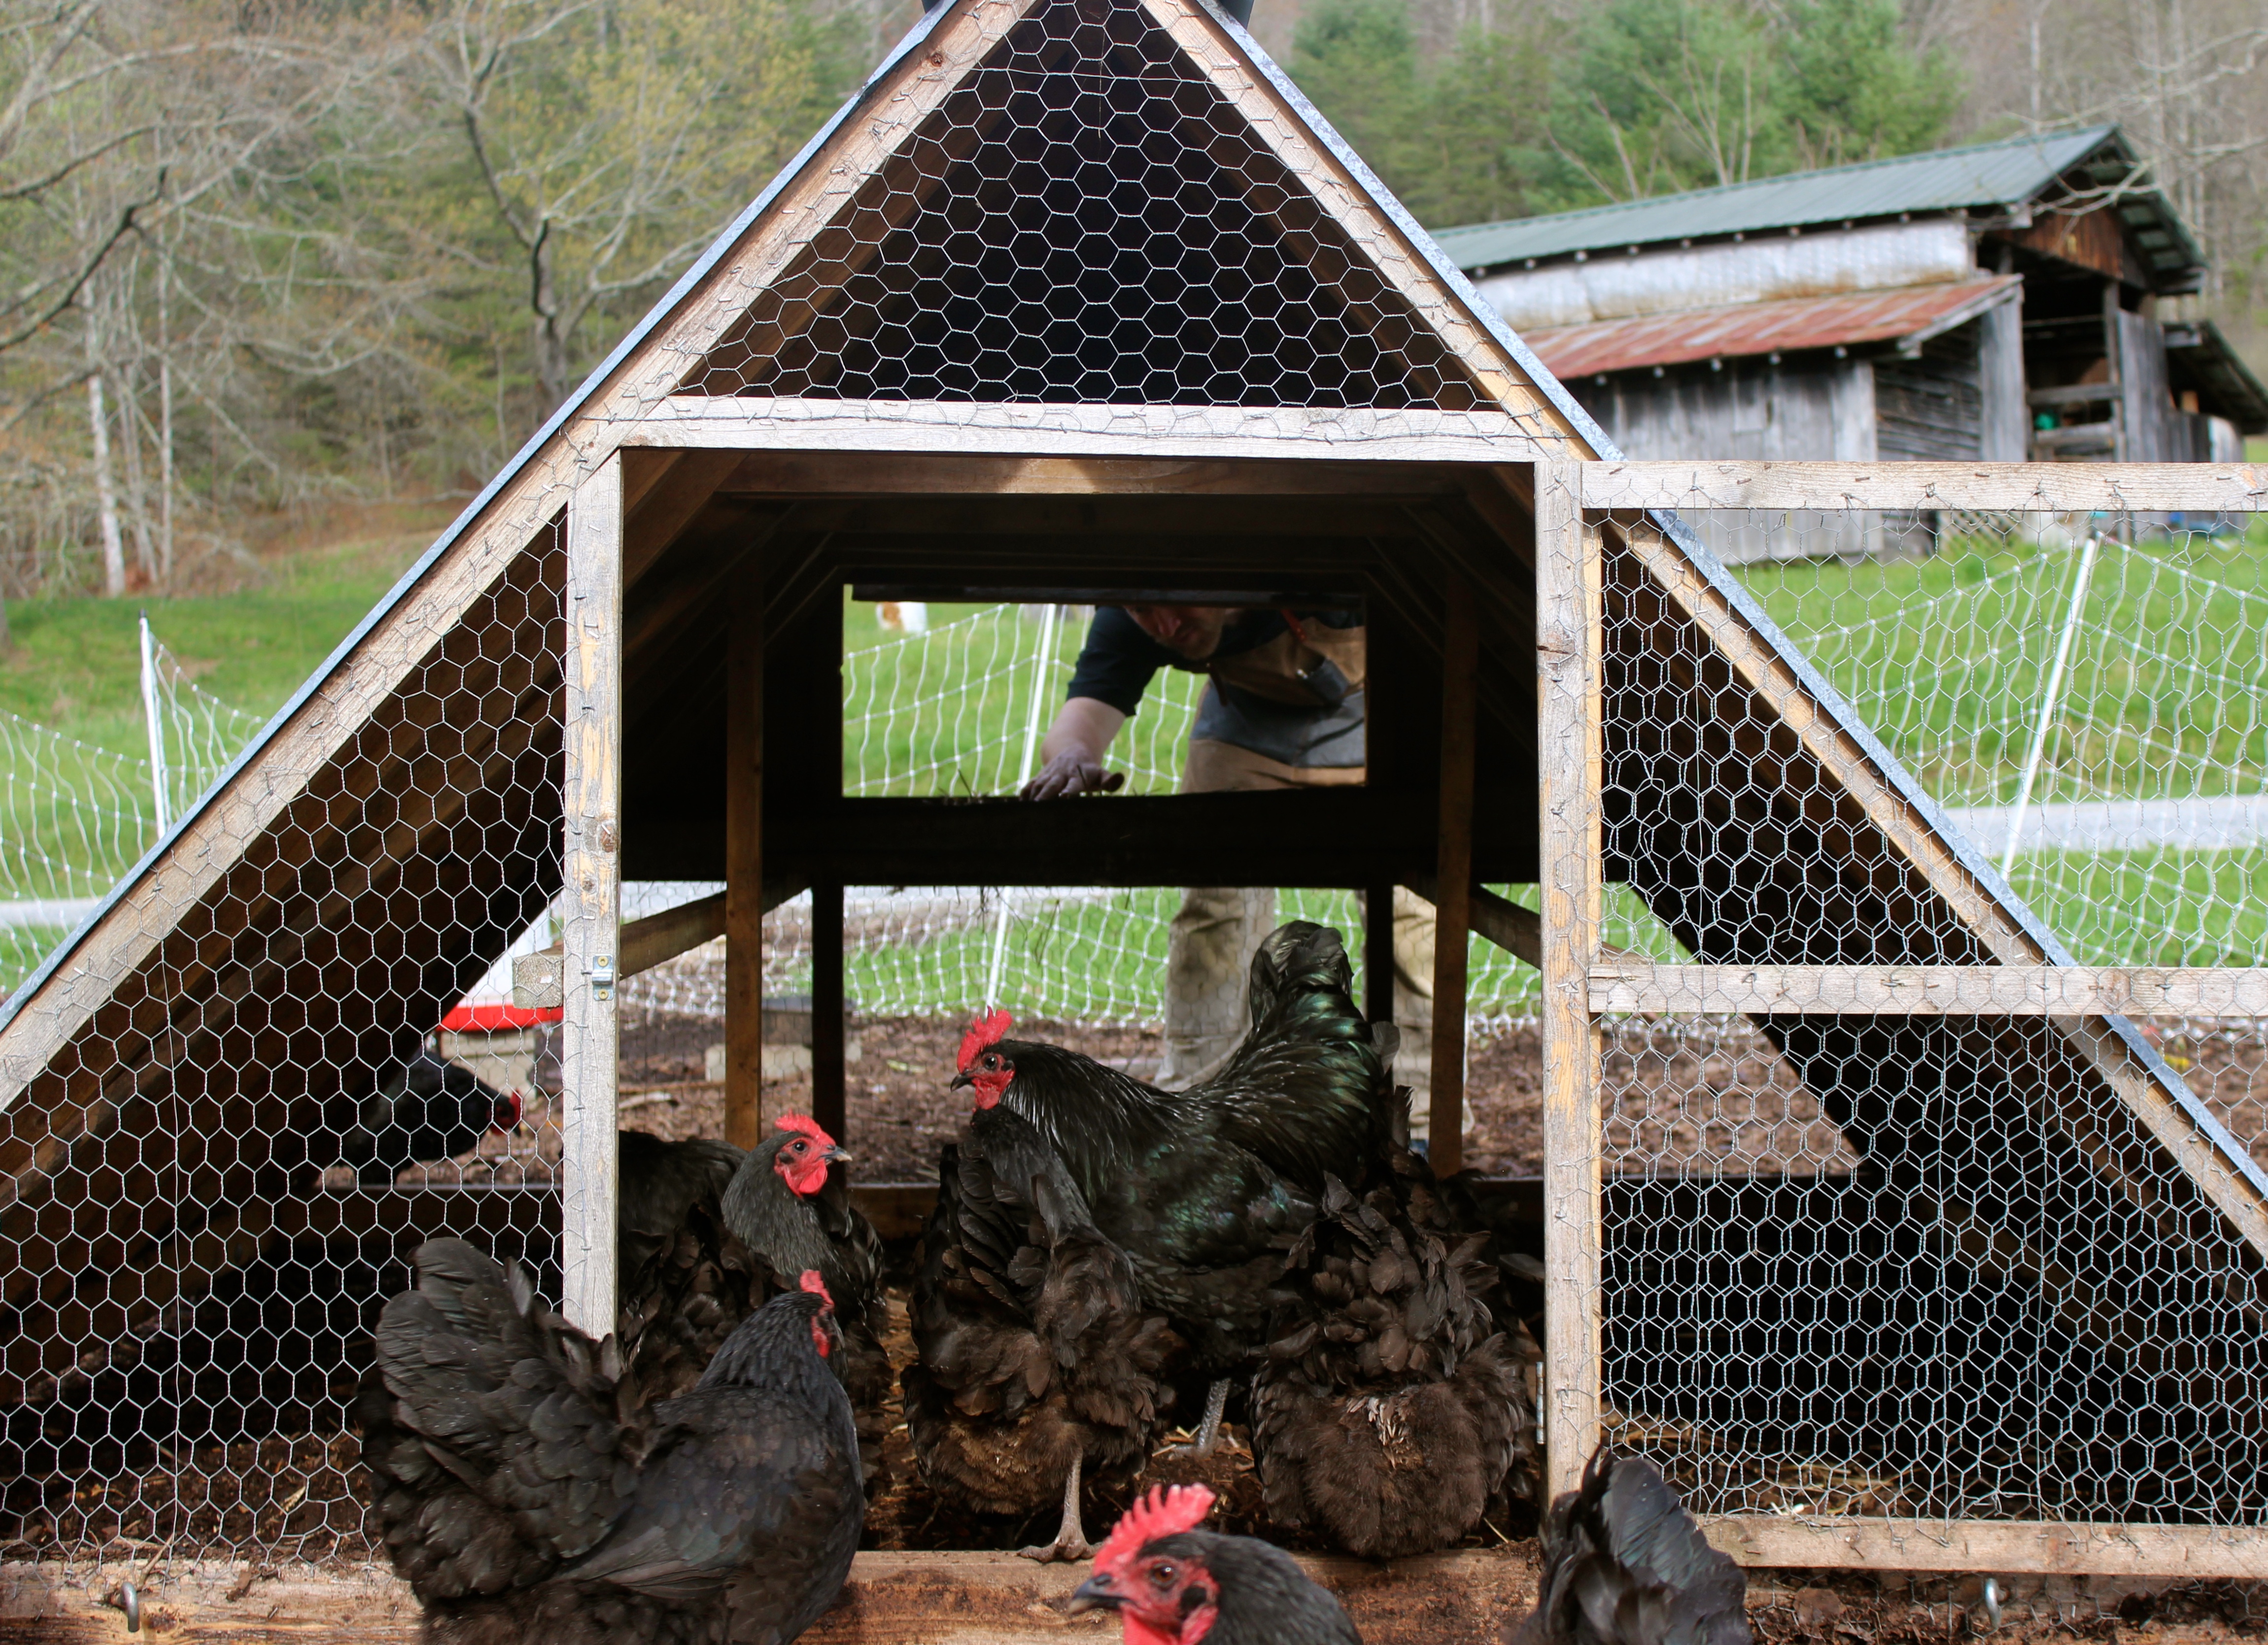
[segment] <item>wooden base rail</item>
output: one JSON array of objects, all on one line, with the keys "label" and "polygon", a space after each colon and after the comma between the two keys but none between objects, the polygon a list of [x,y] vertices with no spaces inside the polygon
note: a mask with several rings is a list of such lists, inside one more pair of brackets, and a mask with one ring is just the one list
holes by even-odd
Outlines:
[{"label": "wooden base rail", "polygon": [[2216,1579],[2268,1578],[2268,1528],[2058,1522],[2006,1522],[1730,1514],[1701,1520],[1708,1541],[1744,1566],[1774,1568],[1863,1568],[1905,1571],[1942,1571]]},{"label": "wooden base rail", "polygon": [[2107,1015],[2268,1017],[2268,969],[2169,969],[2030,966],[1970,967],[1875,967],[1685,965],[1638,962],[1595,965],[1590,969],[1589,1000],[1593,1013],[1793,1014],[1891,1014],[2087,1017]]}]

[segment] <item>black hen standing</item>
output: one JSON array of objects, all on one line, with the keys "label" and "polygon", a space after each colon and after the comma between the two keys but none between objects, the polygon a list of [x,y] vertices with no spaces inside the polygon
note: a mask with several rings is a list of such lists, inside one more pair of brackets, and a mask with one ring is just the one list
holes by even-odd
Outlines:
[{"label": "black hen standing", "polygon": [[452,1160],[476,1147],[484,1134],[508,1132],[519,1124],[524,1106],[519,1094],[498,1091],[464,1066],[444,1059],[422,1044],[416,1051],[388,1073],[356,1106],[354,1125],[345,1139],[341,1157],[356,1167],[357,1179],[365,1185],[389,1185],[408,1165]]},{"label": "black hen standing", "polygon": [[888,1330],[881,1241],[869,1221],[850,1204],[845,1165],[851,1158],[808,1116],[782,1115],[772,1133],[747,1154],[721,1198],[722,1221],[753,1263],[755,1301],[795,1288],[803,1272],[818,1271],[834,1298],[843,1345],[835,1364],[856,1412],[869,1488],[880,1487],[882,1442],[888,1427],[884,1407],[894,1389],[894,1375],[882,1341]]},{"label": "black hen standing", "polygon": [[[1336,931],[1294,921],[1266,937],[1253,961],[1249,996],[1253,1026],[1220,1074],[1183,1092],[1167,1092],[1063,1047],[1009,1039],[1005,1012],[983,1018],[964,1042],[957,1084],[974,1085],[1032,1122],[1068,1167],[1098,1228],[1132,1259],[1147,1304],[1169,1315],[1208,1373],[1220,1378],[1246,1366],[1263,1335],[1282,1260],[1314,1215],[1328,1176],[1361,1181],[1389,1123],[1393,1098],[1384,1059],[1351,994],[1351,971]],[[1226,1383],[1217,1383],[1204,1428],[1206,1440],[1218,1420]]]},{"label": "black hen standing", "polygon": [[1134,1270],[1125,1255],[1092,1225],[1084,1199],[1061,1161],[1029,1122],[979,1093],[977,1109],[941,1156],[939,1200],[925,1229],[912,1295],[911,1325],[919,1361],[902,1374],[909,1434],[924,1477],[940,1497],[981,1513],[1027,1516],[1060,1499],[1064,1517],[1052,1544],[1022,1550],[1029,1558],[1082,1560],[1090,1554],[1079,1514],[1082,1473],[1129,1471],[1145,1459],[1162,1425],[1161,1368],[1179,1344],[1162,1317],[1145,1310]]},{"label": "black hen standing", "polygon": [[771,1293],[757,1277],[755,1261],[723,1225],[721,1199],[744,1159],[742,1151],[721,1141],[702,1139],[666,1141],[642,1132],[626,1129],[620,1133],[617,1246],[619,1302],[616,1331],[627,1370],[643,1400],[671,1397],[690,1390],[733,1331]]},{"label": "black hen standing", "polygon": [[864,1505],[850,1405],[824,1358],[835,1340],[821,1282],[774,1300],[735,1331],[692,1393],[645,1408],[625,1408],[613,1342],[595,1344],[536,1301],[526,1279],[457,1240],[433,1240],[417,1251],[418,1287],[388,1302],[377,1331],[376,1360],[357,1401],[372,1508],[394,1565],[425,1608],[425,1638],[440,1645],[721,1645],[724,1641],[782,1645],[807,1627],[840,1590],[856,1547]]},{"label": "black hen standing", "polygon": [[1396,1558],[1454,1545],[1478,1524],[1494,1499],[1531,1485],[1535,1416],[1526,1371],[1541,1355],[1523,1328],[1501,1331],[1483,1297],[1497,1282],[1485,1233],[1470,1234],[1451,1249],[1414,1221],[1389,1182],[1359,1199],[1335,1180],[1327,1184],[1322,1212],[1289,1258],[1267,1351],[1252,1391],[1253,1448],[1270,1518],[1286,1528],[1304,1528],[1359,1556]]},{"label": "black hen standing", "polygon": [[1129,1509],[1096,1555],[1093,1575],[1073,1592],[1071,1612],[1105,1606],[1119,1613],[1125,1645],[1361,1645],[1360,1636],[1336,1597],[1309,1579],[1286,1553],[1265,1542],[1197,1530],[1215,1499],[1202,1485],[1157,1488]]},{"label": "black hen standing", "polygon": [[1580,1491],[1565,1494],[1554,1505],[1544,1534],[1545,1562],[1537,1608],[1511,1636],[1511,1645],[1749,1645],[1752,1636],[1745,1616],[1745,1572],[1727,1556],[1711,1546],[1656,1470],[1636,1457],[1615,1460],[1604,1448],[1587,1465]]}]

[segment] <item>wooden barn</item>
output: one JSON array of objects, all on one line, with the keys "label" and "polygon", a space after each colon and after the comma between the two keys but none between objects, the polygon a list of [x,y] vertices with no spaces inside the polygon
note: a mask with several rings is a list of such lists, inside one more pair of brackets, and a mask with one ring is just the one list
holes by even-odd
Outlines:
[{"label": "wooden barn", "polygon": [[[622,926],[622,879],[725,881],[731,1136],[759,1125],[762,911],[804,887],[814,894],[815,1088],[823,1121],[842,1123],[841,907],[846,884],[1414,887],[1434,900],[1447,955],[1475,928],[1542,965],[1546,1177],[1524,1188],[1546,1265],[1548,1486],[1565,1489],[1604,1435],[1657,1458],[1719,1542],[1749,1564],[2147,1579],[2267,1575],[2268,1179],[2124,1014],[2211,999],[2264,1012],[2254,972],[2133,975],[2078,969],[1685,527],[1692,511],[1963,506],[2259,508],[2268,477],[2250,469],[1632,464],[1233,21],[1203,0],[951,0],[932,13],[452,526],[225,775],[7,1004],[0,1025],[0,1394],[11,1549],[6,1606],[83,1619],[130,1577],[182,1626],[289,1614],[302,1638],[407,1638],[415,1615],[390,1579],[287,1564],[364,1547],[346,1410],[374,1312],[419,1237],[451,1229],[524,1259],[580,1323],[613,1319],[618,979],[709,933],[699,919]],[[841,589],[853,583],[1360,607],[1373,646],[1366,781],[1336,790],[1021,804],[1010,799],[843,797]],[[556,902],[565,1152],[558,1186],[415,1187],[329,1171],[383,1078]],[[1605,1021],[1746,1022],[1842,1140],[1832,1159],[1674,1169],[1607,1146],[1599,1117],[1630,1068],[1600,1053]],[[1039,1603],[1068,1584],[1001,1555],[872,1553],[814,1639],[1010,1638],[1061,1629]],[[1488,1639],[1533,1589],[1517,1549],[1476,1546],[1394,1569],[1332,1566],[1372,1641]],[[1639,898],[1692,963],[1653,965],[1599,947],[1607,888]],[[1435,1166],[1459,1165],[1454,1078],[1433,1085]],[[1454,959],[1437,997],[1437,1040],[1465,1031]],[[1702,1119],[1710,1092],[1665,1062],[1659,1087]],[[1476,888],[1540,885],[1541,923]]]},{"label": "wooden barn", "polygon": [[1896,158],[1565,213],[1443,231],[1440,245],[1629,455],[1640,459],[2241,461],[2242,435],[2268,432],[2268,392],[2209,321],[2166,319],[2159,304],[2198,289],[2206,270],[2196,241],[2117,127],[2102,126]]}]

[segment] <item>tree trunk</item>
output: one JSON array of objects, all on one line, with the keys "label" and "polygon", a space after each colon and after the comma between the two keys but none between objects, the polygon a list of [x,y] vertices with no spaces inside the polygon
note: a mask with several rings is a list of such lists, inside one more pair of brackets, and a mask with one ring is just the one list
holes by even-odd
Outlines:
[{"label": "tree trunk", "polygon": [[92,314],[88,314],[85,343],[91,370],[88,378],[91,434],[103,560],[105,594],[115,597],[125,593],[123,547],[107,432],[103,377],[99,364],[99,349]]},{"label": "tree trunk", "polygon": [[158,540],[159,578],[169,586],[173,565],[175,462],[172,375],[170,368],[170,336],[167,290],[170,281],[170,262],[160,262],[158,287],[158,358],[160,506]]},{"label": "tree trunk", "polygon": [[538,233],[531,253],[532,304],[535,315],[534,339],[535,370],[544,401],[542,416],[547,417],[562,403],[571,387],[568,341],[563,329],[549,247],[549,223]]}]

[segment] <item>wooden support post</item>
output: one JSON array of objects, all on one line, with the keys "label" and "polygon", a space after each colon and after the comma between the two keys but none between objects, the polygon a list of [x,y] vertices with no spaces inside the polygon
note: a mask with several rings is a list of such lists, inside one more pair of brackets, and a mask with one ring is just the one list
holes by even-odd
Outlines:
[{"label": "wooden support post", "polygon": [[1394,1019],[1394,906],[1396,887],[1392,881],[1372,883],[1365,889],[1365,921],[1363,953],[1366,974],[1364,1004],[1365,1014],[1373,1022],[1391,1022]]},{"label": "wooden support post", "polygon": [[1597,955],[1601,903],[1602,668],[1602,579],[1600,535],[1582,520],[1580,466],[1538,463],[1535,509],[1537,554],[1542,935],[1545,1255],[1546,1501],[1578,1486],[1583,1468],[1600,1442],[1602,1331],[1601,1169],[1595,1028],[1589,1008],[1589,973]]},{"label": "wooden support post", "polygon": [[818,882],[812,888],[811,946],[812,963],[812,1118],[839,1142],[844,1141],[847,1099],[844,1017],[844,888],[839,881]]},{"label": "wooden support post", "polygon": [[563,749],[562,1115],[563,1313],[571,1323],[596,1338],[614,1331],[616,1310],[616,1244],[618,1029],[615,996],[620,926],[620,778],[622,473],[618,454],[578,483],[567,509]]},{"label": "wooden support post", "polygon": [[760,564],[746,567],[733,586],[726,682],[726,837],[725,1140],[743,1149],[753,1147],[764,1132],[761,1103],[762,994],[762,815],[764,734],[764,581]]},{"label": "wooden support post", "polygon": [[1430,1141],[1430,1161],[1436,1174],[1446,1177],[1462,1170],[1469,944],[1471,904],[1478,627],[1476,594],[1462,577],[1451,572],[1446,587],[1447,608],[1444,642],[1439,815]]}]

